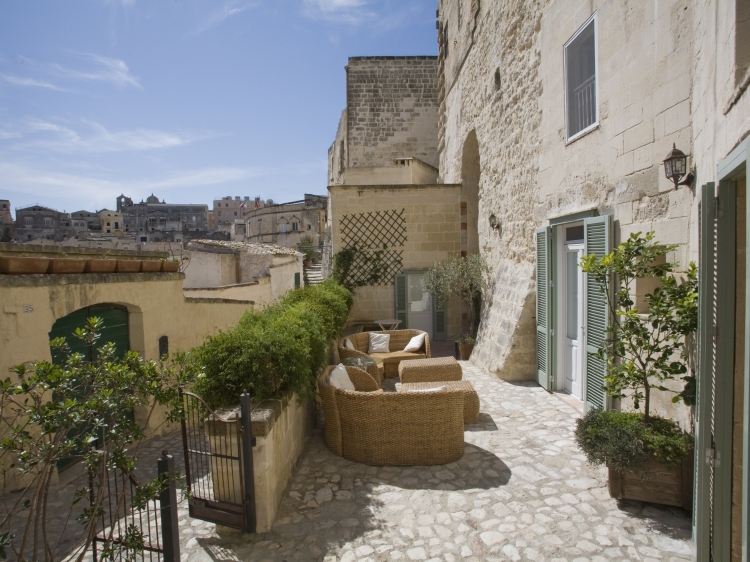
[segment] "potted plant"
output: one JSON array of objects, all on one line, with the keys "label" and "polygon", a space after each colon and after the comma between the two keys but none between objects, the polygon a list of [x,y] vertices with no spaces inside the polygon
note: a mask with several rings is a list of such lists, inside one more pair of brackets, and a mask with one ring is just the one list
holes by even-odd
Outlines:
[{"label": "potted plant", "polygon": [[141,260],[124,260],[118,259],[116,267],[114,272],[121,273],[135,273],[139,272],[141,265]]},{"label": "potted plant", "polygon": [[162,267],[160,261],[154,260],[141,260],[140,272],[159,272]]},{"label": "potted plant", "polygon": [[49,273],[58,274],[74,274],[81,273],[84,271],[86,264],[86,260],[79,258],[68,258],[68,255],[64,252],[60,252],[56,258],[50,259],[49,266]]},{"label": "potted plant", "polygon": [[84,271],[88,273],[114,273],[118,261],[103,254],[95,258],[86,260],[86,263]]},{"label": "potted plant", "polygon": [[469,357],[476,342],[477,324],[482,296],[488,292],[490,280],[490,273],[488,265],[484,257],[480,254],[473,254],[466,257],[453,257],[446,262],[434,263],[425,273],[423,280],[424,289],[436,300],[439,306],[443,306],[451,296],[456,296],[462,300],[469,310],[469,331],[464,337],[457,340],[462,360]]},{"label": "potted plant", "polygon": [[476,343],[475,339],[471,337],[466,336],[456,340],[456,344],[458,348],[460,360],[464,361],[469,360],[474,347]]},{"label": "potted plant", "polygon": [[299,249],[304,254],[303,265],[305,267],[310,267],[315,254],[314,243],[313,239],[310,235],[306,235],[301,239]]},{"label": "potted plant", "polygon": [[180,263],[179,259],[175,257],[168,260],[164,258],[160,259],[161,267],[161,272],[179,272]]},{"label": "potted plant", "polygon": [[8,256],[0,257],[0,272],[6,274],[41,274],[46,273],[49,266],[49,258],[45,257],[36,257],[28,253],[24,253],[19,256]]},{"label": "potted plant", "polygon": [[[678,265],[665,259],[677,246],[660,246],[652,233],[634,233],[611,253],[598,258],[593,255],[585,256],[580,266],[609,295],[611,322],[603,348],[597,356],[606,363],[605,390],[613,398],[632,400],[633,410],[625,412],[591,410],[577,423],[576,440],[591,463],[608,465],[611,497],[635,499],[690,508],[692,501],[693,436],[679,427],[675,421],[653,415],[651,401],[653,389],[675,393],[672,402],[684,401],[687,406],[694,404],[694,377],[688,373],[689,345],[697,328],[697,271],[693,263],[681,274],[675,273]],[[638,280],[648,280],[656,286],[652,292],[644,294],[640,312],[632,291]],[[685,389],[679,393],[666,387],[665,383],[679,377],[685,381]]]}]

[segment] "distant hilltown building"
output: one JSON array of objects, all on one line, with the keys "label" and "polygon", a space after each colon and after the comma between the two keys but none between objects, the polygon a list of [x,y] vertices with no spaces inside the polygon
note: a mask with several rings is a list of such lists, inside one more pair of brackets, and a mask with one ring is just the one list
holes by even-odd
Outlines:
[{"label": "distant hilltown building", "polygon": [[12,225],[13,223],[10,201],[8,200],[0,200],[0,225]]},{"label": "distant hilltown building", "polygon": [[82,210],[71,213],[71,217],[74,229],[77,231],[98,230],[100,229],[100,221],[98,213],[84,210]]},{"label": "distant hilltown building", "polygon": [[194,238],[199,233],[204,233],[208,231],[208,206],[199,204],[168,204],[152,194],[146,200],[136,204],[131,198],[121,195],[117,199],[117,212],[121,214],[124,227],[124,233],[132,233],[138,242],[167,241],[182,241],[186,238]]},{"label": "distant hilltown building", "polygon": [[16,209],[16,230],[15,237],[17,241],[49,240],[59,242],[69,237],[75,237],[76,231],[73,226],[73,221],[70,213],[60,212],[54,209],[38,205],[34,205]]},{"label": "distant hilltown building", "polygon": [[275,205],[271,202],[265,206],[248,211],[245,217],[245,232],[240,228],[234,228],[236,239],[243,237],[246,242],[275,244],[286,247],[296,247],[305,236],[311,236],[316,247],[322,242],[325,229],[328,197],[319,195],[305,194],[304,199]]},{"label": "distant hilltown building", "polygon": [[225,196],[218,200],[213,200],[213,222],[210,229],[213,230],[229,232],[235,222],[244,218],[248,211],[265,207],[264,202],[257,196],[251,201],[249,196]]}]

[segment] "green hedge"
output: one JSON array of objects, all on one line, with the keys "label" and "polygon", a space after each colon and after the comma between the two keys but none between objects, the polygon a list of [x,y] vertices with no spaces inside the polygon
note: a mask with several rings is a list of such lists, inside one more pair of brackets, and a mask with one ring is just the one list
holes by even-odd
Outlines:
[{"label": "green hedge", "polygon": [[343,330],[352,304],[352,295],[348,290],[328,279],[320,285],[292,290],[277,303],[260,312],[247,312],[234,328],[207,338],[203,345],[196,349],[194,355],[202,374],[198,376],[193,390],[205,399],[210,406],[216,407],[237,405],[241,392],[247,390],[256,399],[280,398],[291,391],[297,393],[302,400],[314,392],[316,376],[326,364],[329,342],[339,336]]}]

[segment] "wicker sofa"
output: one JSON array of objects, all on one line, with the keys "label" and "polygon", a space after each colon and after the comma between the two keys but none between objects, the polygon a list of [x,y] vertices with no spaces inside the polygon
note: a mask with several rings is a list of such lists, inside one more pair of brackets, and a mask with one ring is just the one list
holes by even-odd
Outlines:
[{"label": "wicker sofa", "polygon": [[335,454],[352,461],[375,466],[420,466],[446,464],[457,460],[464,455],[464,399],[461,393],[449,389],[428,393],[384,393],[367,373],[354,367],[346,368],[357,390],[349,391],[335,388],[327,381],[334,366],[330,366],[318,377],[318,386],[325,417],[324,439],[328,448]]},{"label": "wicker sofa", "polygon": [[[338,348],[339,356],[342,360],[349,357],[370,357],[377,363],[381,363],[384,368],[384,378],[398,377],[398,365],[403,360],[431,358],[429,335],[423,331],[412,329],[402,329],[404,330],[380,331],[374,333],[390,334],[389,348],[391,349],[391,353],[376,353],[368,354],[370,332],[363,332],[347,336],[339,341]],[[402,351],[413,337],[425,333],[424,343],[421,349],[415,352],[406,352]],[[356,350],[347,349],[345,343],[347,337],[352,343]]]}]

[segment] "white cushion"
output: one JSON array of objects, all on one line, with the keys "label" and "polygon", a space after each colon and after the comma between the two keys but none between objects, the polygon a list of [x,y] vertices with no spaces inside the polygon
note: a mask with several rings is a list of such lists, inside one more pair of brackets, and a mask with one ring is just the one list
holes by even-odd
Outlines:
[{"label": "white cushion", "polygon": [[353,344],[349,339],[350,338],[345,338],[345,348],[349,350],[356,350],[355,346]]},{"label": "white cushion", "polygon": [[334,368],[331,373],[329,379],[330,384],[336,388],[348,390],[355,390],[355,387],[351,380],[345,367],[343,364],[340,364]]},{"label": "white cushion", "polygon": [[406,392],[408,393],[430,393],[439,392],[445,389],[447,387],[443,386],[438,387],[422,389],[410,389]]},{"label": "white cushion", "polygon": [[411,339],[403,350],[403,351],[408,352],[412,352],[417,351],[421,349],[424,343],[425,334],[423,333],[415,336]]},{"label": "white cushion", "polygon": [[378,333],[370,332],[369,337],[369,353],[390,353],[389,346],[390,334],[382,334]]}]

